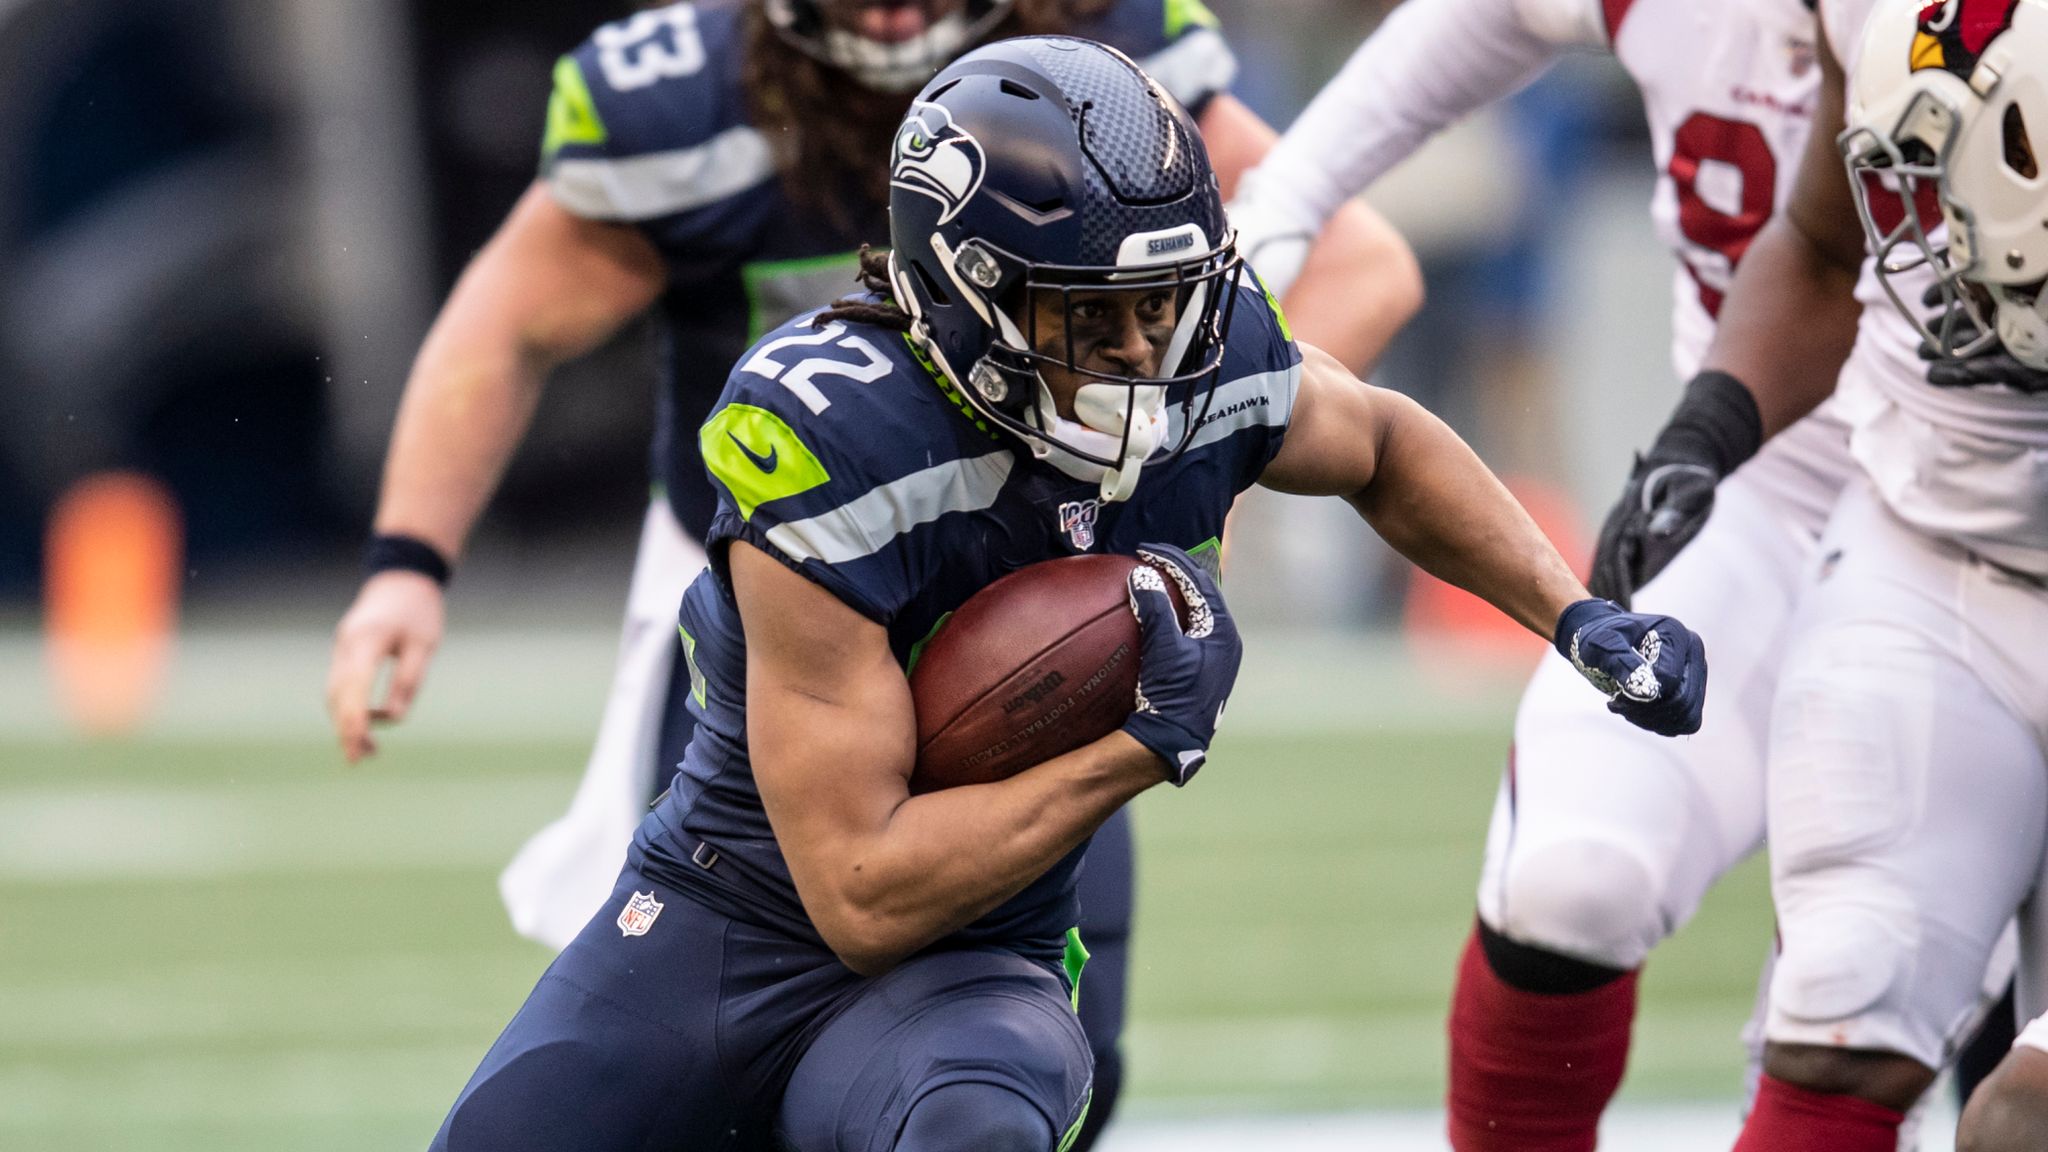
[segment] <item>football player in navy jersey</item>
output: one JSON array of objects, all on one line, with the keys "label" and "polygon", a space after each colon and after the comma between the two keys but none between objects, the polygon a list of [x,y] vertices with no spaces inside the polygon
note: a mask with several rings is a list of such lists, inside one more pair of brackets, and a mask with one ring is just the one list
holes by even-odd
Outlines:
[{"label": "football player in navy jersey", "polygon": [[[1208,565],[1235,495],[1251,485],[1345,497],[1397,549],[1553,640],[1625,719],[1668,735],[1697,729],[1707,676],[1701,643],[1680,624],[1591,599],[1524,512],[1453,432],[1409,399],[1364,385],[1332,356],[1294,342],[1279,306],[1241,269],[1208,156],[1190,116],[1125,56],[1083,39],[1032,36],[978,48],[931,80],[895,133],[890,166],[890,254],[862,257],[866,294],[778,326],[740,358],[698,439],[718,501],[707,537],[711,565],[685,593],[680,619],[695,732],[672,788],[642,823],[607,903],[557,959],[456,1100],[435,1148],[744,1149],[1046,1152],[1071,1146],[1089,1109],[1093,1067],[1075,1009],[1090,997],[1079,967],[1077,873],[1090,838],[1128,799],[1161,782],[1185,785],[1201,767],[1239,663],[1239,638]],[[905,669],[913,650],[954,608],[1006,571],[1090,550],[1140,554],[1129,592],[1141,635],[1136,709],[1118,732],[995,783],[909,795],[915,726]],[[1185,626],[1171,608],[1169,580],[1189,607]]]},{"label": "football player in navy jersey", "polygon": [[[1107,42],[1142,62],[1169,92],[1194,111],[1227,193],[1273,136],[1229,91],[1237,65],[1213,17],[1195,0],[701,0],[651,9],[601,29],[556,66],[540,179],[464,275],[419,354],[394,433],[365,584],[337,633],[328,702],[349,759],[372,751],[371,724],[405,716],[443,631],[443,582],[527,425],[546,374],[651,309],[664,343],[652,469],[657,490],[643,528],[613,692],[572,810],[526,845],[500,882],[516,928],[559,949],[604,899],[647,800],[668,782],[688,740],[687,683],[670,622],[678,596],[698,570],[714,504],[695,435],[734,360],[760,335],[797,313],[827,304],[851,285],[859,242],[884,235],[889,141],[917,86],[979,37],[1065,31]],[[1420,277],[1402,240],[1361,205],[1343,212],[1286,302],[1298,331],[1355,366],[1366,364],[1420,303]],[[1097,977],[1083,1019],[1098,1050],[1097,1124],[1114,1100],[1131,873],[1128,823],[1120,816],[1097,841],[1086,902]],[[379,666],[394,663],[386,699],[372,699]]]}]

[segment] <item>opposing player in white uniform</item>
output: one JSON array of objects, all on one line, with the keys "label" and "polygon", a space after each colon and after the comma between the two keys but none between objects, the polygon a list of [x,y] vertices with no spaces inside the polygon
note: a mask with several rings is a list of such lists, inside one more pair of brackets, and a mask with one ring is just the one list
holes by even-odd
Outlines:
[{"label": "opposing player in white uniform", "polygon": [[[1859,469],[1824,530],[1814,584],[1802,595],[1770,720],[1768,823],[1782,949],[1770,989],[1763,1076],[1739,1151],[1890,1152],[1902,1118],[1960,1039],[2003,925],[2038,890],[2048,838],[2048,369],[2048,321],[2037,294],[2048,267],[2048,191],[2034,146],[2048,127],[2048,0],[1827,0],[1814,135],[1783,217],[1759,237],[1730,291],[1704,365],[1743,385],[1768,436],[1832,389]],[[2029,972],[2041,969],[2039,922],[2022,932]],[[2042,980],[2022,979],[2023,1003],[2039,999]]]},{"label": "opposing player in white uniform", "polygon": [[[1680,557],[1663,567],[1688,537],[1652,534],[1647,523],[1625,525],[1642,551],[1595,572],[1596,593],[1626,601],[1641,582],[1638,606],[1704,621],[1720,680],[1701,735],[1682,743],[1650,741],[1579,698],[1564,660],[1546,660],[1527,689],[1516,720],[1514,746],[1494,813],[1479,894],[1479,921],[1461,966],[1451,1022],[1450,1139],[1460,1151],[1577,1152],[1594,1147],[1599,1117],[1622,1077],[1635,1007],[1636,973],[1651,948],[1691,918],[1708,886],[1763,842],[1767,716],[1788,617],[1826,516],[1851,471],[1845,426],[1825,410],[1808,417],[1735,470],[1758,438],[1753,427],[1729,444],[1712,418],[1663,438],[1636,470],[1635,489],[1688,499],[1696,529],[1723,475],[1712,517]],[[1411,0],[1395,10],[1245,181],[1232,210],[1242,246],[1269,285],[1287,285],[1307,242],[1336,209],[1456,118],[1516,90],[1568,49],[1611,49],[1641,88],[1660,174],[1651,207],[1658,232],[1676,254],[1673,360],[1681,379],[1696,377],[1736,264],[1783,203],[1806,140],[1819,83],[1814,15],[1803,0]],[[1712,412],[1748,402],[1711,375],[1691,384],[1686,410]]]}]

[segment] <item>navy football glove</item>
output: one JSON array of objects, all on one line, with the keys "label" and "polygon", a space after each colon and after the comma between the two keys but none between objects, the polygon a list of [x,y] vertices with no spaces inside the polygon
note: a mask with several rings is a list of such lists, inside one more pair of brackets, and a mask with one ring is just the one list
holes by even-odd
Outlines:
[{"label": "navy football glove", "polygon": [[1704,647],[1699,637],[1672,617],[1631,613],[1605,600],[1591,599],[1574,602],[1561,614],[1554,645],[1590,683],[1610,698],[1609,709],[1639,727],[1664,736],[1690,735],[1701,727],[1707,677]]},{"label": "navy football glove", "polygon": [[[1160,757],[1169,782],[1181,787],[1200,769],[1240,664],[1243,646],[1214,579],[1184,552],[1169,545],[1142,545],[1137,554],[1142,563],[1128,577],[1130,602],[1140,628],[1139,679],[1136,708],[1122,729]],[[1175,584],[1187,611],[1187,626],[1183,629],[1166,586],[1169,579]]]},{"label": "navy football glove", "polygon": [[1594,595],[1627,607],[1635,591],[1657,575],[1703,528],[1712,509],[1716,484],[1757,451],[1762,441],[1761,421],[1753,397],[1735,377],[1710,370],[1696,375],[1669,421],[1646,454],[1638,456],[1622,496],[1603,523],[1588,584]]}]

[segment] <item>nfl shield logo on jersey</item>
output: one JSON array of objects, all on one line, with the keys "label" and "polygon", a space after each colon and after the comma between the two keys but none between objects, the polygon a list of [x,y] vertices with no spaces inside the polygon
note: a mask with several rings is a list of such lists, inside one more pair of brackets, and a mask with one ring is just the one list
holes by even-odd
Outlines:
[{"label": "nfl shield logo on jersey", "polygon": [[654,895],[651,891],[646,893],[635,892],[620,913],[616,922],[623,935],[628,937],[646,935],[665,905],[653,899]]},{"label": "nfl shield logo on jersey", "polygon": [[1095,541],[1095,526],[1099,509],[1099,501],[1095,499],[1062,503],[1058,509],[1060,529],[1075,550],[1084,551],[1091,549]]}]

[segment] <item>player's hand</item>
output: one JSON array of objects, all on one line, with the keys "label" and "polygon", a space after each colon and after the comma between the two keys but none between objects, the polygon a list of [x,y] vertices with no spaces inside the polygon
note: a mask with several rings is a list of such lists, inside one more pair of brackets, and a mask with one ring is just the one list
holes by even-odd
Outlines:
[{"label": "player's hand", "polygon": [[1763,444],[1763,424],[1753,394],[1739,379],[1723,370],[1705,369],[1688,381],[1682,398],[1646,453],[1638,457],[1622,496],[1602,526],[1589,585],[1593,595],[1628,608],[1636,591],[1657,575],[1704,528],[1713,507],[1715,486],[1753,456]]},{"label": "player's hand", "polygon": [[1226,207],[1226,217],[1235,231],[1237,252],[1275,298],[1284,296],[1300,274],[1318,230],[1314,222],[1299,220],[1280,209],[1271,195],[1261,192],[1257,170],[1244,174],[1236,197]]},{"label": "player's hand", "polygon": [[[1918,350],[1920,358],[1929,363],[1926,378],[1932,386],[1944,388],[1971,388],[2001,385],[2027,395],[2037,395],[2048,391],[2048,372],[2032,367],[2013,356],[2001,342],[1994,342],[1984,352],[1962,359],[1944,356],[1928,341],[1923,340]],[[1954,344],[1964,347],[1977,339],[1980,330],[1965,312],[1955,318]],[[1935,285],[1923,297],[1923,303],[1933,306],[1941,302],[1941,286]]]},{"label": "player's hand", "polygon": [[[1129,576],[1129,599],[1140,629],[1139,680],[1136,708],[1122,729],[1160,757],[1169,782],[1183,786],[1201,767],[1241,662],[1242,643],[1216,582],[1184,552],[1169,545],[1141,545],[1137,555],[1143,562]],[[1183,629],[1166,586],[1173,581],[1187,610],[1188,624]]]},{"label": "player's hand", "polygon": [[1594,687],[1610,698],[1609,709],[1639,727],[1664,736],[1688,735],[1700,730],[1707,679],[1704,645],[1698,636],[1672,617],[1631,613],[1608,601],[1592,598],[1572,603],[1560,616],[1554,645]]},{"label": "player's hand", "polygon": [[1588,586],[1595,596],[1627,607],[1638,589],[1657,575],[1699,532],[1710,516],[1720,475],[1710,461],[1639,454],[1624,491],[1601,527]]},{"label": "player's hand", "polygon": [[2001,385],[2025,394],[2034,395],[2048,392],[2048,372],[2030,367],[2015,358],[2001,346],[1964,360],[1934,357],[1923,343],[1922,357],[1932,360],[1926,376],[1931,385],[1946,388],[1966,388]]},{"label": "player's hand", "polygon": [[[371,723],[394,723],[404,718],[421,684],[430,659],[441,640],[445,624],[444,590],[426,575],[396,569],[378,573],[366,580],[354,603],[337,626],[327,686],[327,707],[345,757],[351,764],[376,751]],[[396,662],[382,704],[371,699],[378,673],[387,660]]]}]

